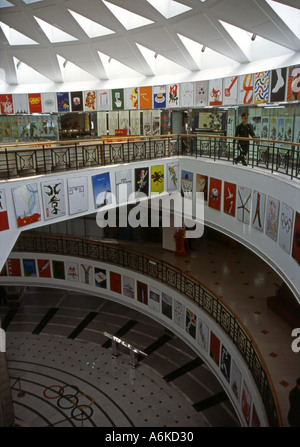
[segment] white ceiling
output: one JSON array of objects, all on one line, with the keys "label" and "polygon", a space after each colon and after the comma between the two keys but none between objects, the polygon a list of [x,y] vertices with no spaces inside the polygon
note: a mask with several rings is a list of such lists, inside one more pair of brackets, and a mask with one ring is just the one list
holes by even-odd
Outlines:
[{"label": "white ceiling", "polygon": [[[0,0],[0,90],[23,91],[29,88],[35,89],[43,85],[43,89],[56,90],[81,86],[106,87],[116,85],[155,84],[162,80],[177,81],[204,79],[227,76],[233,71],[237,74],[257,71],[300,63],[300,0],[275,1],[267,0],[106,0]],[[251,41],[253,35],[258,37]]]}]

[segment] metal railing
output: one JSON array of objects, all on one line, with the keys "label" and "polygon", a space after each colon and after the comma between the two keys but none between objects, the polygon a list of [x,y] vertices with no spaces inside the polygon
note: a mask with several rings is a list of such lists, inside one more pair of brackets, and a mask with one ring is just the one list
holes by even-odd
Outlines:
[{"label": "metal railing", "polygon": [[175,266],[150,256],[119,246],[88,238],[78,238],[67,236],[60,236],[45,234],[24,233],[19,238],[14,247],[13,252],[28,252],[47,253],[84,258],[120,266],[153,278],[174,289],[193,302],[209,315],[227,335],[239,351],[247,365],[259,390],[270,427],[282,426],[281,414],[277,398],[268,369],[258,348],[247,329],[235,313],[230,309],[226,303],[189,274],[185,273]]},{"label": "metal railing", "polygon": [[[178,134],[150,137],[108,137],[92,140],[75,140],[64,142],[44,142],[28,144],[10,145],[0,145],[0,180],[66,171],[83,169],[91,167],[127,163],[176,156],[189,156],[197,158],[208,158],[215,161],[222,160],[232,162],[238,154],[238,142],[236,138],[214,135],[183,135]],[[300,178],[300,143],[255,139],[250,139],[247,161],[249,167],[258,167],[273,172],[278,172],[293,178]]]}]

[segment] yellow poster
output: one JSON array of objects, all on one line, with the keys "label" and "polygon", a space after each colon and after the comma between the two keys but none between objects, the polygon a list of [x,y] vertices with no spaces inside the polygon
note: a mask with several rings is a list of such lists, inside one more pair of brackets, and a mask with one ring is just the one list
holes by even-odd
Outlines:
[{"label": "yellow poster", "polygon": [[164,167],[165,166],[162,165],[158,166],[152,166],[151,169],[151,193],[162,193],[164,190]]}]

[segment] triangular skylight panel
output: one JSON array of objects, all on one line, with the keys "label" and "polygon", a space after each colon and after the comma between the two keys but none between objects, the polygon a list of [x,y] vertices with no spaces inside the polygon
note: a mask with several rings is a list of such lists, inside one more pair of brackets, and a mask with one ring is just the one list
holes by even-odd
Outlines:
[{"label": "triangular skylight panel", "polygon": [[37,45],[38,43],[23,34],[1,22],[0,21],[0,26],[2,29],[10,45]]},{"label": "triangular skylight panel", "polygon": [[36,20],[51,43],[57,43],[71,41],[77,40],[78,39],[74,37],[67,33],[40,19],[34,16],[35,20]]},{"label": "triangular skylight panel", "polygon": [[118,6],[112,4],[104,0],[103,1],[103,2],[110,10],[120,22],[127,30],[129,30],[140,27],[150,24],[154,22],[146,18],[136,14]]},{"label": "triangular skylight panel", "polygon": [[98,52],[99,56],[102,63],[104,67],[104,69],[109,79],[113,79],[126,78],[132,77],[133,78],[142,76],[140,74],[140,73],[125,65],[113,58],[99,51]]},{"label": "triangular skylight panel", "polygon": [[175,16],[179,15],[187,11],[193,9],[176,1],[172,0],[147,0],[151,5],[161,13],[164,17],[168,19]]},{"label": "triangular skylight panel", "polygon": [[300,10],[296,8],[289,6],[283,4],[276,1],[268,0],[266,0],[267,2],[278,15],[286,24],[297,37],[299,40],[300,38]]},{"label": "triangular skylight panel", "polygon": [[15,6],[16,5],[14,5],[8,1],[6,0],[0,0],[0,8],[3,8]]},{"label": "triangular skylight panel", "polygon": [[14,63],[15,64],[18,81],[19,84],[37,84],[41,83],[42,84],[51,82],[51,80],[38,72],[33,68],[28,65],[22,61],[18,60],[17,58],[13,57]]},{"label": "triangular skylight panel", "polygon": [[30,4],[40,2],[45,0],[24,0],[22,1],[26,4]]},{"label": "triangular skylight panel", "polygon": [[115,32],[85,17],[80,14],[73,11],[69,9],[69,11],[77,22],[88,36],[92,38],[98,37],[114,33]]},{"label": "triangular skylight panel", "polygon": [[157,53],[156,52],[136,43],[137,46],[143,56],[155,75],[159,76],[160,75],[165,75],[177,73],[182,73],[188,71],[186,68]]}]

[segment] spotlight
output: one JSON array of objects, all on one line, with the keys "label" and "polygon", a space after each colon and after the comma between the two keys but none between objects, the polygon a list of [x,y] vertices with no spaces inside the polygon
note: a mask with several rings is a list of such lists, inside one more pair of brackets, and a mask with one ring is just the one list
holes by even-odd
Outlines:
[{"label": "spotlight", "polygon": [[253,42],[256,38],[257,37],[256,34],[253,34],[251,38],[251,39]]},{"label": "spotlight", "polygon": [[68,62],[68,60],[65,60],[63,64],[64,69],[65,68]]},{"label": "spotlight", "polygon": [[110,57],[109,56],[108,63],[111,63],[112,58]]},{"label": "spotlight", "polygon": [[202,52],[204,52],[206,48],[207,47],[203,45],[201,51]]},{"label": "spotlight", "polygon": [[158,56],[158,53],[155,53],[154,56],[155,60]]}]

